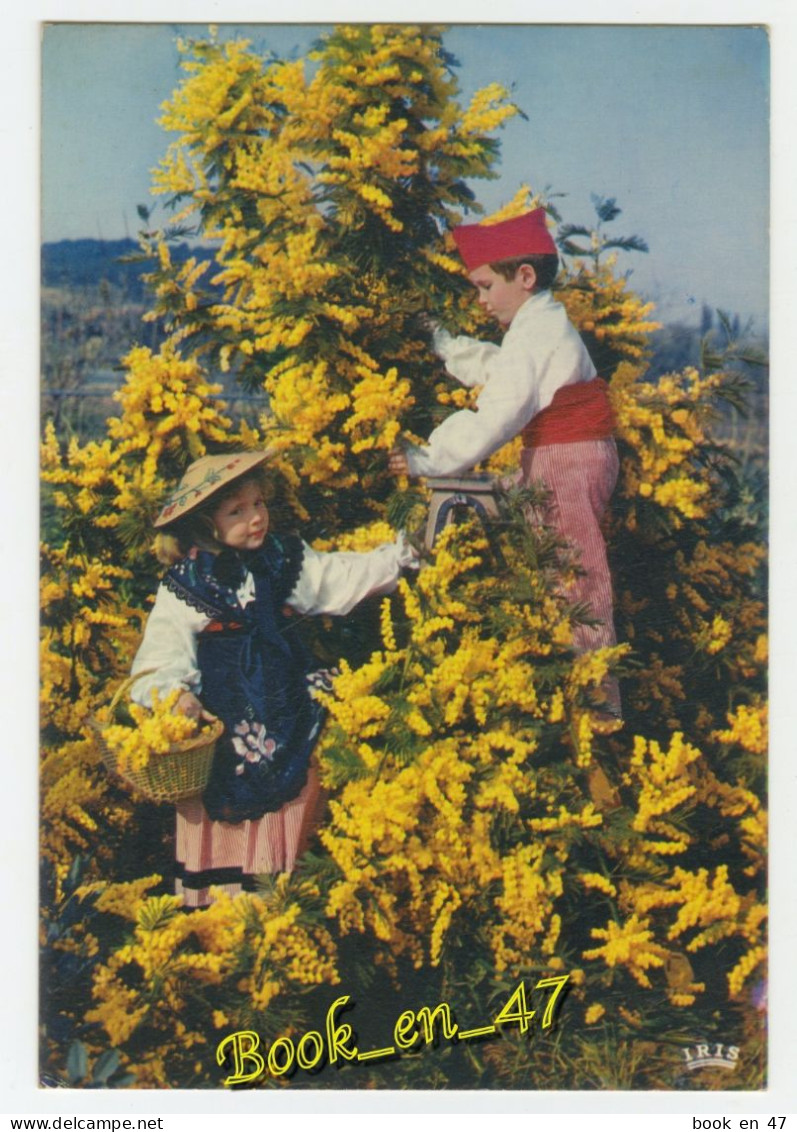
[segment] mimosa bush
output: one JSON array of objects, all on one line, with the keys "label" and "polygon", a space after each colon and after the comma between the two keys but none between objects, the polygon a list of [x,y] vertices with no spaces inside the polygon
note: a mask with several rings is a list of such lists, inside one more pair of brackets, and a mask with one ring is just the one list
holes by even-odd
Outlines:
[{"label": "mimosa bush", "polygon": [[[139,829],[153,814],[107,780],[89,722],[129,668],[157,574],[150,523],[184,466],[207,451],[272,446],[276,523],[301,527],[318,549],[367,549],[390,536],[392,521],[419,523],[426,498],[387,477],[387,453],[400,435],[418,436],[470,394],[452,389],[430,349],[427,313],[455,331],[486,333],[446,233],[474,205],[468,178],[495,176],[496,130],[517,111],[504,90],[490,83],[463,107],[440,28],[359,25],[335,28],[304,62],[261,57],[242,41],[185,44],[186,78],[163,109],[162,125],[176,135],[154,180],[204,242],[194,259],[177,264],[165,236],[146,233],[154,316],[165,319],[170,337],[158,354],[138,346],[128,354],[119,414],[95,442],[63,446],[49,428],[43,450],[47,543],[42,553],[43,855],[49,866],[44,920],[49,973],[61,981],[44,1020],[43,1058],[47,1073],[66,1081],[65,1051],[74,1040],[95,1060],[109,1044],[139,1087],[214,1087],[226,1077],[214,1054],[225,1035],[250,1030],[270,1040],[320,1028],[330,1003],[342,994],[377,997],[387,1014],[446,1001],[475,1026],[491,1023],[521,981],[568,980],[551,1034],[505,1026],[488,1040],[289,1079],[265,1073],[262,1087],[670,1087],[680,1071],[676,1051],[708,1035],[722,1035],[745,1051],[737,1086],[760,1087],[757,1001],[765,971],[766,630],[761,545],[733,510],[739,487],[733,453],[711,433],[717,404],[741,394],[734,373],[691,369],[649,382],[645,368],[652,311],[615,272],[613,260],[569,251],[555,293],[599,352],[617,416],[621,469],[610,527],[620,646],[574,657],[572,627],[589,613],[566,602],[570,564],[550,532],[526,521],[544,502],[540,491],[503,493],[498,520],[448,527],[416,577],[312,644],[339,664],[318,757],[329,805],[312,852],[292,877],[188,915],[170,894],[163,872],[165,823],[147,840]],[[269,397],[257,430],[232,421],[217,396],[222,371]],[[589,711],[609,671],[622,676],[626,727],[612,736],[597,734]],[[546,202],[524,186],[499,216]],[[510,472],[518,452],[511,444],[490,465]]]}]

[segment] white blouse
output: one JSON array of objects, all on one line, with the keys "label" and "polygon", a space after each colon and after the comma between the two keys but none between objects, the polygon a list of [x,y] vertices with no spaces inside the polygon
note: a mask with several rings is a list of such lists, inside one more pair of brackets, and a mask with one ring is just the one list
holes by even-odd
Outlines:
[{"label": "white blouse", "polygon": [[[403,568],[418,569],[418,556],[401,532],[394,543],[384,545],[371,552],[317,552],[304,543],[301,573],[286,603],[299,613],[344,615],[368,596],[389,592],[394,589]],[[145,673],[132,685],[131,698],[143,706],[151,706],[151,693],[156,687],[161,697],[178,686],[199,696],[201,692],[201,677],[197,664],[197,637],[212,620],[208,615],[194,609],[161,584],[146,624],[143,640],[133,663],[131,674]],[[254,579],[249,572],[236,594],[242,608],[254,599]]]},{"label": "white blouse", "polygon": [[454,475],[471,468],[515,437],[534,416],[550,404],[559,387],[593,379],[597,372],[581,339],[563,307],[547,290],[530,296],[517,311],[499,346],[464,336],[453,337],[443,329],[435,330],[433,345],[451,375],[466,386],[482,386],[475,410],[463,409],[453,413],[430,436],[426,446],[406,448],[410,475],[427,477]]}]

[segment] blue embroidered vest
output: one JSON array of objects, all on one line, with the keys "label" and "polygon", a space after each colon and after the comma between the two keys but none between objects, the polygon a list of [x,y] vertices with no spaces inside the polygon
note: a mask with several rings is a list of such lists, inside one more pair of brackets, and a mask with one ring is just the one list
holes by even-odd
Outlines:
[{"label": "blue embroidered vest", "polygon": [[[282,610],[301,573],[303,545],[295,535],[279,538],[270,534],[257,552],[240,552],[229,549],[217,555],[197,549],[169,570],[163,583],[180,599],[212,619],[197,641],[197,660],[202,682],[200,697],[205,708],[223,720],[226,730],[217,745],[211,776],[202,800],[211,819],[235,823],[248,819],[255,820],[297,796],[305,784],[310,756],[320,732],[324,709],[309,695],[308,676],[313,666],[309,655],[296,634],[295,624]],[[237,592],[250,572],[254,580],[254,599],[242,607]]]}]

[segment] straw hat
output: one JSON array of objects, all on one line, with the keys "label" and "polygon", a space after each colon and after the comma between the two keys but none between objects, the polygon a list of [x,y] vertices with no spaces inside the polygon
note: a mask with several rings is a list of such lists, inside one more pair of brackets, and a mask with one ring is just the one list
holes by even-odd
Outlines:
[{"label": "straw hat", "polygon": [[267,460],[272,453],[261,450],[204,456],[191,464],[186,470],[179,484],[162,509],[154,523],[155,528],[163,527],[184,517],[222,488]]}]

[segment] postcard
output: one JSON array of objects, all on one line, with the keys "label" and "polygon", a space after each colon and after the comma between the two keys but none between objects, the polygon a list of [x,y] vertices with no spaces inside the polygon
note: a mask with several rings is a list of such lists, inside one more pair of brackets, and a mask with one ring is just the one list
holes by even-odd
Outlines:
[{"label": "postcard", "polygon": [[192,1106],[324,1103],[342,1091],[379,1103],[434,1091],[465,1107],[477,1091],[503,1112],[564,1093],[590,1109],[619,1094],[666,1111],[688,1093],[696,1113],[719,1092],[730,1111],[771,1091],[768,869],[770,625],[770,181],[772,29],[761,23],[554,22],[111,22],[48,19],[41,24],[40,537],[40,940],[36,1095],[117,1098],[190,1095]]}]

